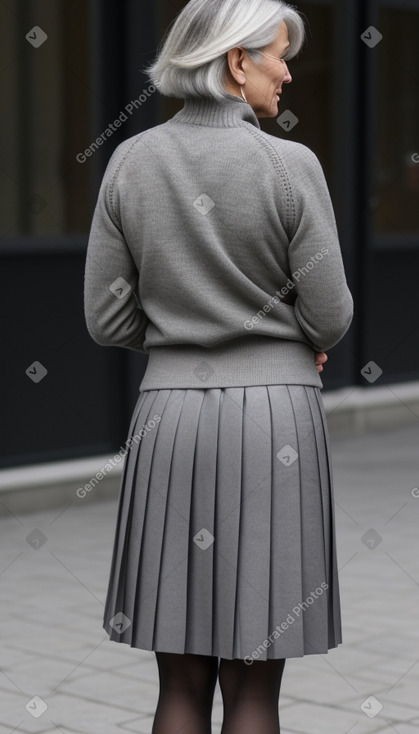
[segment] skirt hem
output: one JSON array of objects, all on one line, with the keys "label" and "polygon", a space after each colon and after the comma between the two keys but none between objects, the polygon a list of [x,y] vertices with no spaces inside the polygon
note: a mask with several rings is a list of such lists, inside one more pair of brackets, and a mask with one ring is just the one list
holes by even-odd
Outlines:
[{"label": "skirt hem", "polygon": [[[188,654],[203,655],[209,657],[216,657],[220,659],[234,660],[237,659],[245,661],[246,659],[250,660],[253,656],[249,655],[226,655],[204,652],[199,650],[163,649],[150,646],[133,644],[129,640],[115,639],[105,626],[103,628],[107,633],[110,642],[129,645],[131,648],[141,650],[148,652],[157,652],[177,654]],[[263,662],[267,660],[301,658],[310,655],[323,655],[343,644],[341,640],[335,644],[329,645],[327,649],[314,650],[311,652],[307,651],[303,653],[289,653],[285,656],[268,656],[264,658],[261,657],[252,659],[252,662]]]}]

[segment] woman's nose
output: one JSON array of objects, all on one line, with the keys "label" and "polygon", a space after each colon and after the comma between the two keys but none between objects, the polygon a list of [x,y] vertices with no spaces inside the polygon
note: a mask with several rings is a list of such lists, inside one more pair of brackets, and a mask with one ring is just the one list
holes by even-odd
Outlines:
[{"label": "woman's nose", "polygon": [[283,83],[288,83],[292,82],[292,77],[289,71],[288,66],[286,68],[286,74],[283,80]]}]

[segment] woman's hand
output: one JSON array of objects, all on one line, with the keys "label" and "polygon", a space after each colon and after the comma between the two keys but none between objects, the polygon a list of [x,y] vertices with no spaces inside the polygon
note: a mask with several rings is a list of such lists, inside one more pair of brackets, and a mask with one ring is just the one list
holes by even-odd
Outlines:
[{"label": "woman's hand", "polygon": [[319,373],[323,371],[323,363],[325,363],[328,359],[328,357],[326,353],[322,352],[323,353],[316,353],[315,356],[315,362],[316,368]]}]

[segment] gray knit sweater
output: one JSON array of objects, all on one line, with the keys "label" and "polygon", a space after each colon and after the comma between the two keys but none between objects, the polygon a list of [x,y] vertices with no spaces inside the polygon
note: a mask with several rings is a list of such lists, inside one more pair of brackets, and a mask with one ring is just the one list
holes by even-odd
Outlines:
[{"label": "gray knit sweater", "polygon": [[314,363],[314,353],[329,350],[345,336],[353,317],[353,300],[346,281],[333,208],[323,170],[317,157],[307,146],[264,133],[251,106],[231,93],[222,103],[209,98],[185,100],[183,109],[168,121],[125,140],[115,150],[105,171],[92,221],[85,266],[84,299],[85,317],[89,334],[99,345],[123,347],[150,355],[140,390],[168,388],[207,388],[271,384],[300,384],[324,387]]}]

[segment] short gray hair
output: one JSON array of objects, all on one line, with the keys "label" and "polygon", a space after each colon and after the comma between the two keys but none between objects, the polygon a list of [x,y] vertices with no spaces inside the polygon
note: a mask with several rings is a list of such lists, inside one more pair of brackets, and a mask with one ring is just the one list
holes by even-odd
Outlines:
[{"label": "short gray hair", "polygon": [[263,60],[259,51],[274,41],[280,22],[286,21],[290,46],[283,58],[288,61],[299,52],[305,39],[305,26],[299,11],[282,0],[190,0],[173,21],[159,47],[155,61],[143,70],[162,95],[184,99],[191,97],[212,97],[221,101],[228,94],[225,89],[227,66],[227,51],[241,45],[256,64]]}]

